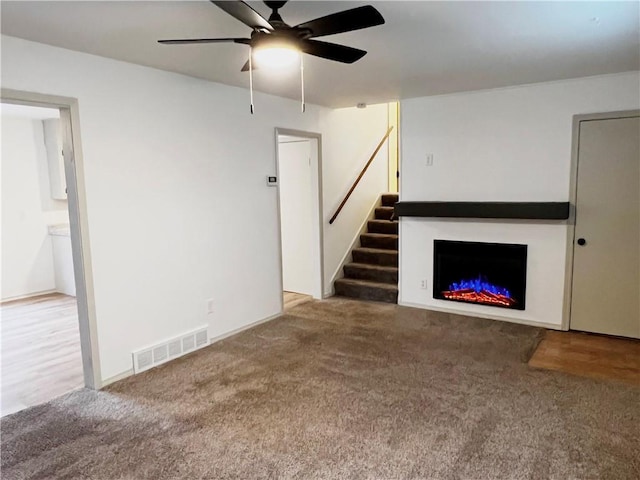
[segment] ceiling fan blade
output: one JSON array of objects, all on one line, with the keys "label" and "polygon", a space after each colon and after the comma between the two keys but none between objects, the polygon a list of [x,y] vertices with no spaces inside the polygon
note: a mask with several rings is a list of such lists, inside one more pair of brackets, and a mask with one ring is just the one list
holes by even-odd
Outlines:
[{"label": "ceiling fan blade", "polygon": [[158,40],[158,43],[165,44],[195,44],[218,43],[231,43],[250,44],[250,39],[244,38],[204,38],[202,39],[180,39]]},{"label": "ceiling fan blade", "polygon": [[214,4],[232,16],[246,25],[254,29],[273,31],[274,29],[272,25],[263,17],[251,7],[243,1],[225,1],[209,0]]},{"label": "ceiling fan blade", "polygon": [[372,6],[364,6],[336,13],[297,25],[293,28],[309,29],[312,33],[310,38],[342,33],[384,24],[385,21],[381,14]]},{"label": "ceiling fan blade", "polygon": [[355,62],[368,53],[366,51],[347,46],[314,40],[304,40],[300,42],[300,48],[304,53],[331,60],[350,64]]}]

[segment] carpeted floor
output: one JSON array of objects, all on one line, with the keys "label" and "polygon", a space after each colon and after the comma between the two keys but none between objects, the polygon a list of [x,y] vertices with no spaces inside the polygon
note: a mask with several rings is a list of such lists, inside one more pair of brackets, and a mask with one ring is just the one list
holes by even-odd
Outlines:
[{"label": "carpeted floor", "polygon": [[2,424],[2,479],[264,479],[268,478],[333,479],[636,479],[640,477],[640,388],[622,384],[587,379],[527,367],[526,362],[541,333],[539,329],[488,320],[474,319],[383,304],[365,303],[337,298],[322,302],[310,301],[292,309],[287,315],[164,366],[122,381],[101,392],[80,391],[5,418]]}]

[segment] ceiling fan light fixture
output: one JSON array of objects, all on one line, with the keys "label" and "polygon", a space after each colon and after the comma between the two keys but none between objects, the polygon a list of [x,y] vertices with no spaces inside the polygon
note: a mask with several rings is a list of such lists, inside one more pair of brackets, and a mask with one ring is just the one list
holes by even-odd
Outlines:
[{"label": "ceiling fan light fixture", "polygon": [[285,68],[290,66],[299,64],[300,58],[300,50],[289,44],[283,43],[273,43],[269,42],[270,44],[253,49],[253,59],[259,67],[268,68]]},{"label": "ceiling fan light fixture", "polygon": [[202,38],[159,40],[158,43],[178,45],[217,43],[234,43],[250,46],[249,60],[240,71],[249,71],[249,86],[251,101],[251,113],[254,114],[253,93],[253,74],[254,66],[284,73],[288,68],[298,63],[301,83],[302,112],[305,112],[304,69],[303,53],[309,55],[346,64],[354,63],[366,55],[366,51],[344,45],[315,40],[320,37],[355,31],[384,24],[385,20],[373,6],[367,5],[344,10],[293,26],[288,25],[278,12],[289,0],[263,1],[273,11],[267,20],[243,0],[209,0],[215,5],[251,29],[250,38]]}]

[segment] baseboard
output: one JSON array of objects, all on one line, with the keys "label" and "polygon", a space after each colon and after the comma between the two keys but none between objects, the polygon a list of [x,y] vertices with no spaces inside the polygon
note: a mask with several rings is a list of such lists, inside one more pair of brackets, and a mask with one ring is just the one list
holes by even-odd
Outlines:
[{"label": "baseboard", "polygon": [[35,297],[53,294],[54,293],[58,293],[56,289],[47,290],[38,292],[31,293],[17,296],[4,298],[0,300],[0,304],[2,304],[20,300],[23,300]]},{"label": "baseboard", "polygon": [[[226,333],[209,339],[209,346],[215,343],[243,332],[250,329],[273,320],[283,315],[281,311],[280,313],[267,317],[252,323]],[[102,381],[102,383],[99,389],[104,388],[116,382],[124,379],[135,374],[132,368],[128,370],[120,373]],[[169,364],[181,357],[178,357],[163,364],[164,365]]]},{"label": "baseboard", "polygon": [[283,315],[283,312],[281,312],[265,318],[249,324],[239,328],[218,336],[210,338],[210,345],[217,342],[233,336],[273,320]]},{"label": "baseboard", "polygon": [[562,326],[557,324],[552,324],[543,322],[539,322],[511,317],[464,311],[460,310],[438,307],[428,306],[407,302],[399,301],[398,305],[425,310],[453,314],[477,318],[481,318],[525,325],[554,330],[562,330]]},{"label": "baseboard", "polygon": [[124,379],[130,376],[134,375],[134,373],[133,369],[129,369],[129,370],[122,372],[102,381],[100,388],[101,389],[116,382]]}]

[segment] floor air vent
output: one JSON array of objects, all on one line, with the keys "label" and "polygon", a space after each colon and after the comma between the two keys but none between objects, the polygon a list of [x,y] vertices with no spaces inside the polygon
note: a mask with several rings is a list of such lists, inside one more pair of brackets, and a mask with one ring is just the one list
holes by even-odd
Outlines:
[{"label": "floor air vent", "polygon": [[209,344],[207,327],[203,327],[182,335],[143,349],[133,352],[134,373],[139,373],[178,357],[201,348]]}]

